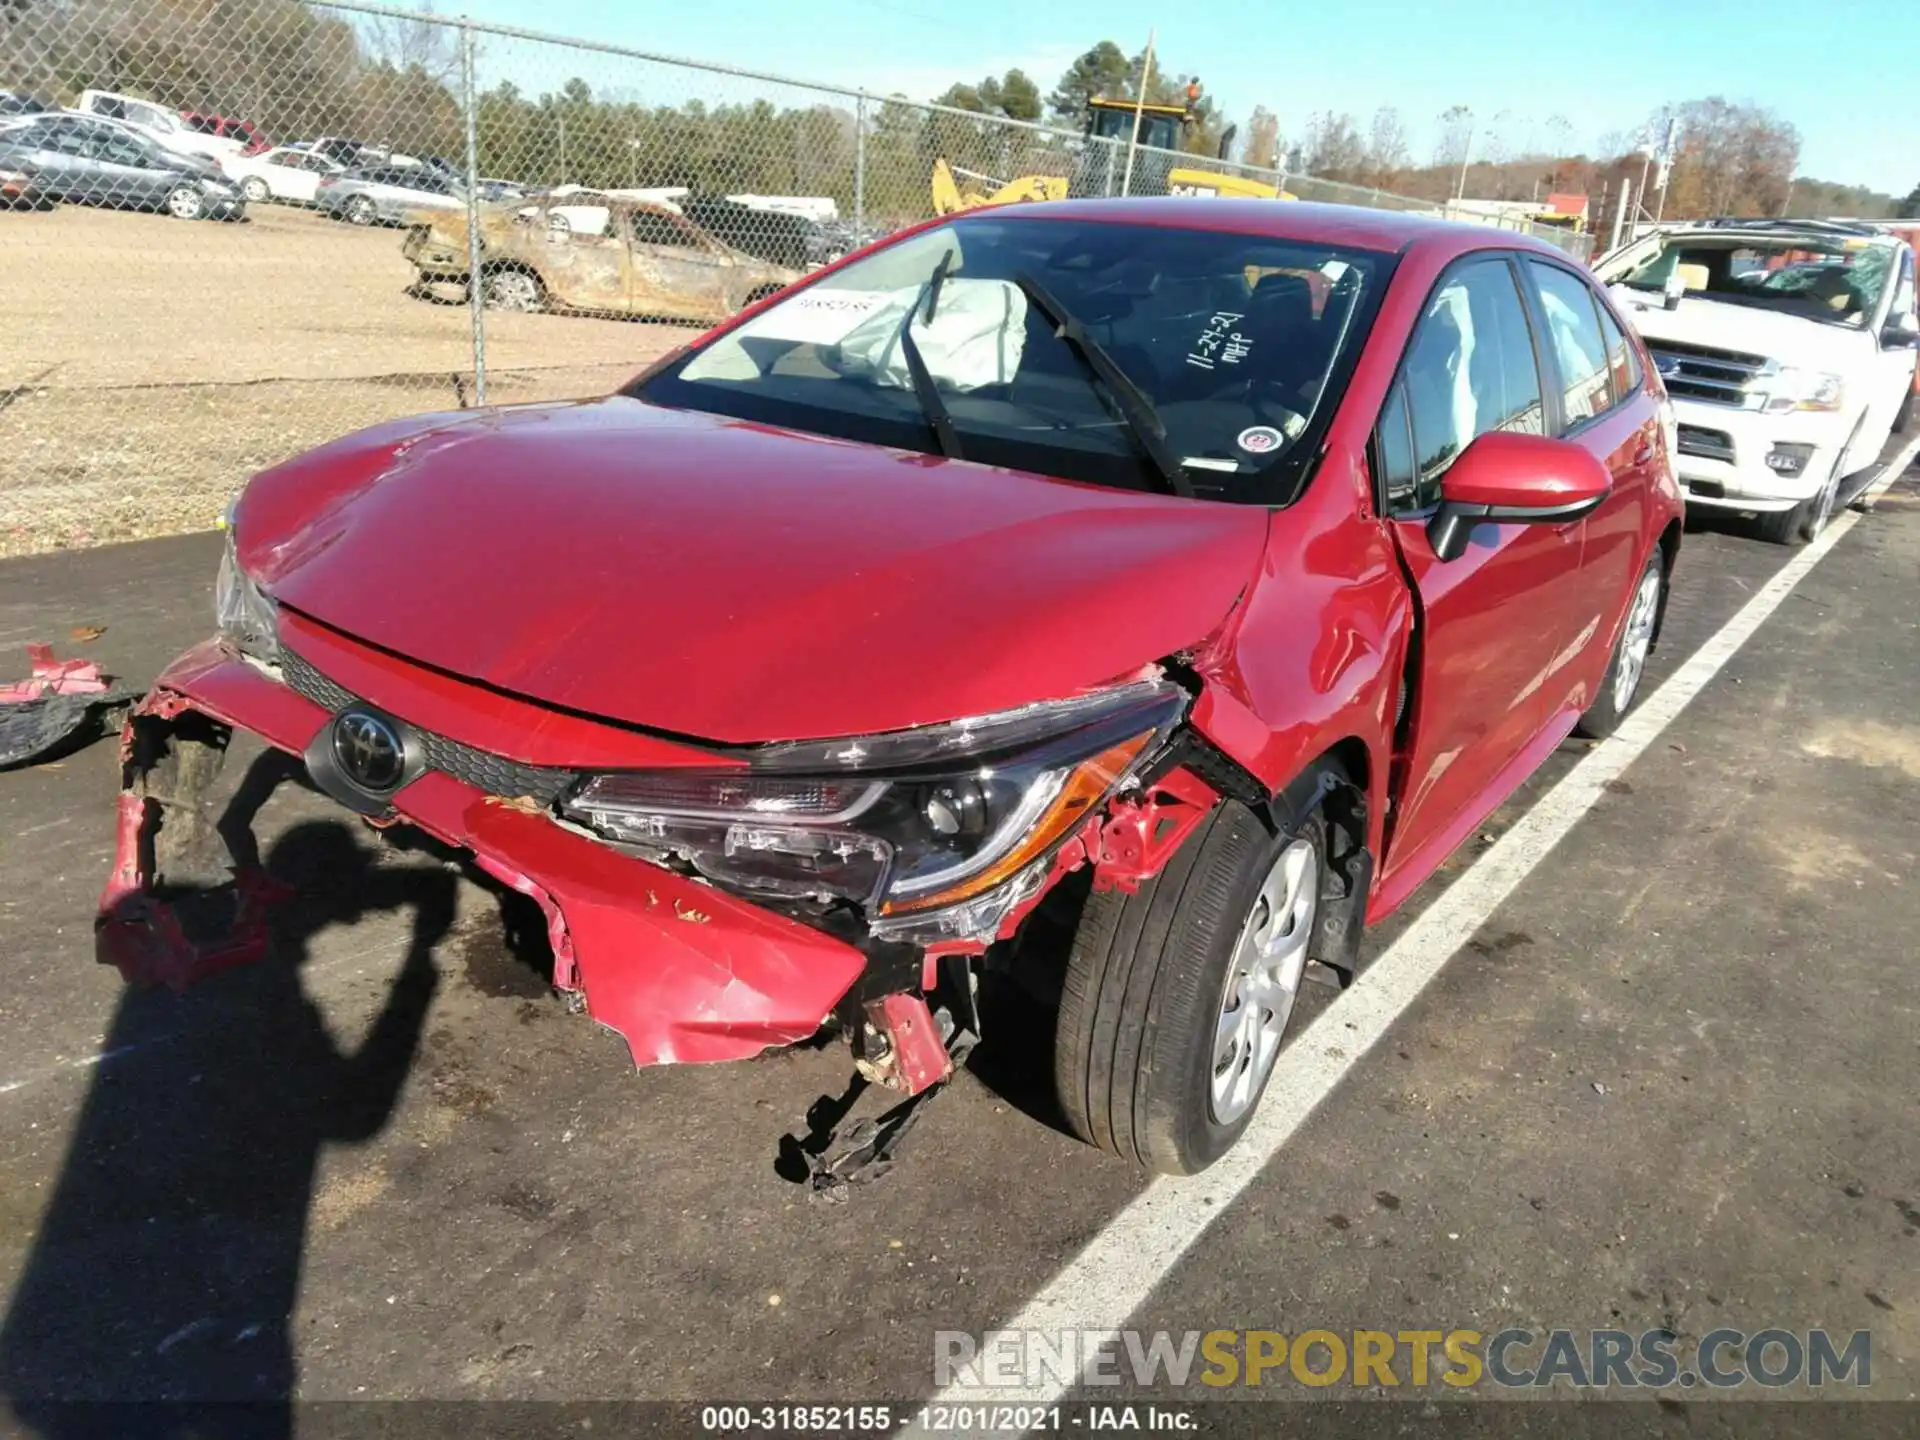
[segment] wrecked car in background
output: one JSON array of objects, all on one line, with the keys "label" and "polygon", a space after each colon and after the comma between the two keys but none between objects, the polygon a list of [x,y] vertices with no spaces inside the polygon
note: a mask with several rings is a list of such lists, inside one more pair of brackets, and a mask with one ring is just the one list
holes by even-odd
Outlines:
[{"label": "wrecked car in background", "polygon": [[[217,587],[218,632],[169,667],[129,724],[116,863],[101,903],[99,950],[132,979],[180,983],[258,953],[269,879],[216,854],[211,782],[234,728],[259,734],[350,812],[427,831],[545,911],[557,987],[625,1039],[638,1065],[735,1060],[839,1030],[863,1082],[898,1105],[808,1152],[818,1189],[871,1172],[981,1034],[975,980],[1005,976],[1055,1007],[1058,1100],[1077,1134],[1159,1172],[1199,1171],[1241,1136],[1268,1081],[1304,980],[1354,978],[1362,926],[1393,911],[1567,735],[1609,733],[1637,698],[1681,534],[1668,405],[1650,360],[1587,274],[1541,243],[1503,231],[1339,207],[1161,199],[1033,205],[934,222],[808,282],[659,363],[611,398],[411,418],[357,433],[258,475],[236,501]],[[176,917],[213,872],[237,925],[211,936]],[[537,225],[501,233],[519,244],[548,246]]]},{"label": "wrecked car in background", "polygon": [[[485,211],[481,218],[481,264],[487,304],[519,311],[560,310],[689,321],[708,326],[728,318],[798,279],[798,271],[755,258],[720,241],[687,218],[663,207],[584,192],[557,201]],[[417,288],[464,291],[470,266],[466,216],[446,215],[411,228],[402,251],[417,270]]]}]

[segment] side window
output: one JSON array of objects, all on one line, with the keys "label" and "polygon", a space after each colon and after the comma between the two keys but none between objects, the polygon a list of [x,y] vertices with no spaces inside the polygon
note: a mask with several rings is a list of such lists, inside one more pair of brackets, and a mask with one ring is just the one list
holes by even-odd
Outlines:
[{"label": "side window", "polygon": [[1411,420],[1415,480],[1404,508],[1422,508],[1438,502],[1440,477],[1472,440],[1495,429],[1539,434],[1543,428],[1540,381],[1526,312],[1507,261],[1496,258],[1473,262],[1452,272],[1433,296],[1417,328],[1400,379]]},{"label": "side window", "polygon": [[1588,286],[1576,276],[1556,266],[1528,260],[1528,268],[1536,282],[1563,391],[1564,420],[1571,427],[1605,412],[1612,403],[1607,361],[1607,347],[1602,338],[1595,303]]},{"label": "side window", "polygon": [[632,238],[634,244],[671,246],[685,248],[695,248],[690,234],[681,228],[670,216],[655,211],[637,210],[631,214]]},{"label": "side window", "polygon": [[1617,405],[1622,402],[1636,390],[1640,382],[1640,369],[1633,349],[1619,326],[1604,305],[1596,305],[1611,381],[1612,402]]}]

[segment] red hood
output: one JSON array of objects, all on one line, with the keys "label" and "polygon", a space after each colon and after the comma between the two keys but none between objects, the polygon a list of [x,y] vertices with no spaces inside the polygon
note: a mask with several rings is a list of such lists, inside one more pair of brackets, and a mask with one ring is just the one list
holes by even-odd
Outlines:
[{"label": "red hood", "polygon": [[402,421],[345,438],[255,478],[235,518],[243,562],[278,600],[366,642],[533,699],[684,735],[734,743],[809,738],[903,728],[1074,694],[1194,643],[1218,626],[1253,573],[1268,530],[1265,511],[1069,484],[1007,470],[801,434],[615,399]]}]

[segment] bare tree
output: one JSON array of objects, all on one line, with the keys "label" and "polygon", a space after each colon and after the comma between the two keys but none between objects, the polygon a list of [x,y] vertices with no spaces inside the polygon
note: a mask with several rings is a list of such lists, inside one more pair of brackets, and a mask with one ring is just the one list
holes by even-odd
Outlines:
[{"label": "bare tree", "polygon": [[417,73],[439,85],[452,88],[457,85],[461,64],[461,48],[456,24],[436,19],[432,4],[424,4],[420,12],[422,18],[404,18],[386,15],[368,15],[365,24],[365,45],[370,58],[404,74]]},{"label": "bare tree", "polygon": [[1459,167],[1467,158],[1473,134],[1474,116],[1468,107],[1456,104],[1438,115],[1439,137],[1434,154],[1434,166],[1439,167]]},{"label": "bare tree", "polygon": [[1381,184],[1407,166],[1410,159],[1404,123],[1397,109],[1384,105],[1375,111],[1371,123],[1365,163],[1376,184]]},{"label": "bare tree", "polygon": [[1324,112],[1310,116],[1305,143],[1305,168],[1309,174],[1330,180],[1351,181],[1359,178],[1366,161],[1366,148],[1352,116],[1346,113]]},{"label": "bare tree", "polygon": [[1279,118],[1264,106],[1256,106],[1249,120],[1244,159],[1247,164],[1258,167],[1271,168],[1277,166],[1280,156]]}]

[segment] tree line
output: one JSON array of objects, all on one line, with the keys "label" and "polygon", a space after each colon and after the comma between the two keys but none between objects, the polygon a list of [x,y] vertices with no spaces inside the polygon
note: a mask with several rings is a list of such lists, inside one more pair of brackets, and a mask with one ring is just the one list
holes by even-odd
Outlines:
[{"label": "tree line", "polygon": [[[999,123],[1011,119],[1078,135],[1091,97],[1129,98],[1139,91],[1146,57],[1104,40],[1077,56],[1049,91],[1019,69],[948,88],[929,110],[898,96],[857,106],[837,97],[782,105],[761,97],[723,103],[663,98],[658,67],[634,61],[634,83],[594,90],[579,77],[538,95],[500,79],[479,93],[474,117],[481,173],[537,183],[610,187],[683,185],[716,193],[825,194],[851,209],[858,171],[868,215],[892,223],[925,215],[934,159],[1001,181],[1025,174],[1073,174],[1076,145],[1056,134]],[[69,102],[86,87],[129,91],[175,107],[246,118],[278,141],[341,134],[399,150],[462,157],[465,143],[456,30],[443,24],[370,18],[359,25],[295,0],[0,0],[0,86]],[[1605,136],[1594,157],[1574,150],[1565,116],[1534,125],[1500,113],[1482,121],[1458,105],[1437,118],[1435,147],[1424,163],[1414,155],[1400,111],[1383,106],[1364,122],[1344,111],[1312,114],[1286,136],[1274,111],[1257,105],[1238,134],[1233,157],[1254,167],[1372,187],[1437,203],[1460,191],[1475,198],[1525,199],[1557,192],[1588,193],[1600,219],[1626,182],[1636,192],[1651,164],[1628,135]],[[1920,186],[1907,198],[1794,176],[1801,144],[1794,126],[1769,110],[1714,96],[1666,107],[1640,133],[1658,136],[1676,118],[1680,140],[1663,199],[1667,217],[1843,213],[1869,218],[1920,212]],[[1204,89],[1180,143],[1195,155],[1213,155],[1233,130]],[[1191,75],[1156,56],[1146,96],[1153,103],[1183,103]],[[676,71],[671,88],[684,93],[687,72]]]}]

